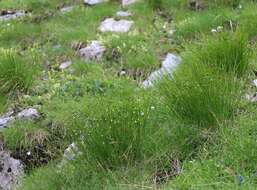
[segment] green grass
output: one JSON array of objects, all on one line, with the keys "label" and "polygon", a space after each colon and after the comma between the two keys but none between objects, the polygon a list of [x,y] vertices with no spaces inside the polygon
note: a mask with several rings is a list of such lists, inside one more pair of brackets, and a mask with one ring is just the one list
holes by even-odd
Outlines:
[{"label": "green grass", "polygon": [[[19,19],[0,23],[0,45],[2,49],[0,57],[0,114],[11,108],[16,112],[23,108],[34,106],[38,108],[42,117],[36,121],[17,121],[1,132],[5,146],[15,158],[21,159],[25,165],[26,174],[20,190],[48,190],[65,189],[69,190],[98,189],[122,190],[139,189],[256,189],[256,116],[255,103],[250,103],[243,97],[251,91],[255,94],[256,88],[251,86],[251,81],[256,78],[252,70],[256,70],[256,2],[249,0],[245,1],[233,0],[205,0],[201,10],[192,10],[186,0],[144,0],[128,7],[121,7],[120,1],[115,0],[95,6],[85,6],[81,1],[63,0],[6,0],[0,2],[0,11],[7,9],[28,10],[32,15]],[[151,72],[159,68],[163,59],[167,53],[175,53],[180,55],[183,61],[172,76],[168,76],[151,88],[143,89],[140,84]],[[133,15],[129,19],[135,22],[130,32],[123,34],[101,33],[98,28],[102,20],[108,17],[119,19],[115,14],[119,10],[129,10]],[[92,40],[101,40],[107,49],[101,62],[86,62],[78,56],[76,50],[71,47],[76,41],[86,46]],[[76,143],[81,153],[73,160],[61,165],[64,151],[72,143]],[[67,60],[72,60],[72,65],[66,70],[60,70],[58,65]],[[65,5],[75,5],[71,12],[61,13],[58,9]],[[215,33],[210,30],[223,26],[222,30]],[[126,70],[125,75],[119,76],[120,70]]]},{"label": "green grass", "polygon": [[32,64],[30,64],[26,62],[20,57],[16,55],[12,52],[1,52],[0,65],[0,86],[1,84],[0,91],[3,93],[8,93],[12,91],[18,90],[19,91],[26,92],[32,86],[33,82],[36,72],[36,67]]}]

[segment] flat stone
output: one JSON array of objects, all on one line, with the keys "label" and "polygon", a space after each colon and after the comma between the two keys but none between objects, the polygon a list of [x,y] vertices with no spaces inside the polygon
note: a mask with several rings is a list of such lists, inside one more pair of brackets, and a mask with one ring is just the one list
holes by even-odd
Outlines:
[{"label": "flat stone", "polygon": [[72,62],[71,61],[67,61],[62,63],[61,63],[59,67],[61,70],[65,70],[66,69],[72,65]]},{"label": "flat stone", "polygon": [[181,63],[181,58],[176,55],[169,53],[168,53],[165,59],[162,63],[162,67],[159,70],[155,71],[152,73],[150,75],[142,84],[143,87],[146,88],[152,87],[154,84],[156,82],[164,77],[164,75],[168,75],[166,74],[172,75],[172,74],[180,63]]},{"label": "flat stone", "polygon": [[0,189],[7,190],[11,190],[18,186],[21,178],[23,177],[24,173],[23,166],[20,160],[15,159],[11,157],[9,153],[2,151],[0,153]]},{"label": "flat stone", "polygon": [[100,28],[99,28],[101,32],[109,32],[124,33],[128,32],[131,28],[134,23],[133,21],[125,20],[121,19],[123,20],[118,20],[118,21],[112,18],[108,18],[104,20],[101,24]]},{"label": "flat stone", "polygon": [[106,0],[84,0],[84,3],[88,5],[94,5],[99,4],[104,2]]},{"label": "flat stone", "polygon": [[132,13],[127,11],[118,11],[116,14],[116,16],[121,17],[128,17],[132,16]]},{"label": "flat stone", "polygon": [[103,56],[106,49],[105,48],[101,42],[97,41],[92,41],[88,46],[79,50],[79,55],[87,61],[99,61]]},{"label": "flat stone", "polygon": [[17,114],[17,117],[20,119],[30,119],[32,120],[37,119],[41,116],[40,115],[37,110],[38,109],[32,108],[28,108],[26,109],[25,109]]},{"label": "flat stone", "polygon": [[133,4],[139,0],[122,0],[122,6],[127,6]]},{"label": "flat stone", "polygon": [[63,13],[66,13],[71,12],[74,8],[74,6],[65,6],[67,7],[63,7],[59,10]]},{"label": "flat stone", "polygon": [[1,15],[0,17],[0,21],[6,21],[11,20],[22,17],[26,16],[26,15],[25,11],[8,12],[7,10],[6,14]]}]

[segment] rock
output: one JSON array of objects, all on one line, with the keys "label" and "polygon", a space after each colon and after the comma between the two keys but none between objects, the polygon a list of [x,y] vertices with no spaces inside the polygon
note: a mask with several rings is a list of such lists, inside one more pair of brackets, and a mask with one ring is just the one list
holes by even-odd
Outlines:
[{"label": "rock", "polygon": [[62,70],[66,69],[73,64],[72,63],[71,61],[68,61],[61,63],[62,64],[58,67]]},{"label": "rock", "polygon": [[249,101],[253,103],[257,102],[257,94],[256,93],[254,94],[246,94],[245,98]]},{"label": "rock", "polygon": [[87,61],[96,61],[94,60],[98,61],[102,58],[106,49],[105,48],[101,42],[97,41],[92,41],[91,44],[90,44],[86,47],[79,50],[79,55]]},{"label": "rock", "polygon": [[10,190],[13,189],[19,185],[19,182],[22,177],[24,173],[23,168],[22,162],[11,157],[9,153],[2,151],[0,153],[0,189],[6,190]]},{"label": "rock", "polygon": [[163,76],[168,74],[172,75],[172,74],[180,63],[181,63],[181,58],[173,54],[169,53],[166,57],[164,61],[162,62],[162,66],[159,70],[155,71],[152,73],[150,75],[142,84],[143,87],[146,88],[153,86],[156,81],[157,81],[164,77]]},{"label": "rock", "polygon": [[71,12],[74,8],[74,6],[65,6],[67,7],[63,7],[59,10],[63,13],[66,13]]},{"label": "rock", "polygon": [[14,121],[15,117],[13,116],[14,112],[12,111],[10,111],[6,113],[0,117],[0,130],[4,128],[8,127],[9,124],[13,121]]},{"label": "rock", "polygon": [[95,5],[101,3],[105,2],[103,1],[105,0],[84,0],[84,3],[87,5]]},{"label": "rock", "polygon": [[101,24],[100,28],[99,28],[101,32],[111,32],[124,33],[128,32],[134,23],[133,21],[125,20],[120,20],[116,21],[116,20],[112,18],[108,18],[104,20]]},{"label": "rock", "polygon": [[119,74],[121,76],[125,76],[126,75],[126,71],[122,70]]},{"label": "rock", "polygon": [[116,14],[116,16],[121,17],[128,17],[132,16],[132,13],[127,11],[118,11]]},{"label": "rock", "polygon": [[253,80],[253,84],[256,88],[257,86],[257,79]]},{"label": "rock", "polygon": [[32,120],[37,119],[41,116],[40,115],[37,110],[38,109],[32,108],[27,108],[29,109],[24,109],[24,110],[18,113],[17,117],[20,119],[30,119]]},{"label": "rock", "polygon": [[24,11],[14,11],[16,12],[10,11],[6,11],[3,13],[1,13],[0,17],[0,21],[6,21],[11,20],[22,17],[26,16],[26,12]]},{"label": "rock", "polygon": [[127,6],[135,3],[136,2],[138,1],[136,0],[122,0],[122,6]]},{"label": "rock", "polygon": [[64,156],[63,154],[64,159],[69,160],[74,160],[76,156],[77,155],[79,154],[79,150],[76,144],[75,143],[71,143],[73,144],[70,144],[66,150],[64,152]]},{"label": "rock", "polygon": [[0,130],[4,128],[8,127],[9,124],[13,121],[14,121],[15,118],[11,116],[12,117],[1,117],[0,120]]}]

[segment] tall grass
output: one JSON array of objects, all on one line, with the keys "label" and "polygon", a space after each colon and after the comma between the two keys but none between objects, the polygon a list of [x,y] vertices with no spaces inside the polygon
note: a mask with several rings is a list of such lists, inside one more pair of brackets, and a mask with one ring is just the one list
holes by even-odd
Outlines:
[{"label": "tall grass", "polygon": [[212,127],[227,119],[231,118],[238,102],[239,86],[234,80],[234,76],[227,76],[219,72],[215,69],[211,68],[207,65],[196,63],[192,63],[186,64],[179,70],[173,78],[167,78],[160,86],[160,93],[164,96],[164,100],[171,112],[179,118],[183,122],[199,125],[205,127]]},{"label": "tall grass", "polygon": [[114,168],[122,165],[126,166],[134,163],[142,158],[142,144],[145,138],[147,127],[147,120],[149,116],[149,112],[148,105],[143,101],[139,99],[137,100],[128,98],[130,99],[114,102],[109,101],[105,103],[101,100],[99,107],[99,115],[92,118],[88,121],[88,127],[85,132],[85,136],[82,142],[82,146],[86,157],[86,160],[91,163],[96,163],[104,168]]},{"label": "tall grass", "polygon": [[173,114],[174,114],[183,121],[202,126],[211,126],[216,125],[232,117],[240,97],[240,77],[246,75],[249,67],[249,55],[247,45],[247,39],[239,33],[233,34],[222,34],[214,37],[208,38],[201,43],[188,49],[184,56],[184,61],[180,69],[175,73],[174,77],[168,77],[160,86],[160,91],[164,98],[165,103],[167,104]]},{"label": "tall grass", "polygon": [[35,66],[27,63],[20,57],[11,52],[5,52],[0,54],[0,91],[3,93],[8,93],[16,90],[24,92],[28,90],[31,86],[33,82],[33,78],[37,70]]},{"label": "tall grass", "polygon": [[188,53],[184,58],[185,62],[194,60],[196,62],[208,65],[211,67],[215,67],[225,71],[229,73],[234,73],[237,77],[241,77],[247,74],[248,69],[250,64],[249,60],[251,51],[248,47],[248,41],[246,36],[239,32],[234,34],[226,34],[228,33],[218,35],[214,37],[208,37],[199,44],[194,46],[190,46]]}]

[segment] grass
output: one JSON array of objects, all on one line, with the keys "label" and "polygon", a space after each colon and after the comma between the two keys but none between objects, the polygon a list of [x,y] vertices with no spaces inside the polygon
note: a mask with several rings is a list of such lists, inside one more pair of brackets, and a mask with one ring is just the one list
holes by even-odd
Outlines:
[{"label": "grass", "polygon": [[[192,10],[185,0],[146,0],[127,7],[121,7],[120,2],[115,0],[95,6],[86,6],[80,1],[62,0],[25,0],[21,1],[7,0],[0,2],[0,9],[28,10],[32,15],[21,19],[0,23],[0,46],[3,50],[0,56],[0,113],[13,108],[15,112],[23,108],[34,106],[39,109],[41,117],[38,121],[16,121],[8,128],[2,131],[0,135],[5,144],[5,149],[10,151],[13,157],[21,159],[25,166],[26,171],[21,190],[46,189],[52,190],[59,189],[75,190],[90,189],[108,189],[113,190],[146,189],[255,189],[256,183],[256,132],[256,116],[255,103],[250,103],[244,98],[248,91],[255,93],[256,89],[250,85],[256,77],[252,71],[256,69],[255,41],[256,31],[255,23],[256,9],[256,2],[252,1],[225,0],[205,1],[201,10]],[[147,89],[141,88],[141,82],[161,65],[161,61],[168,53],[175,53],[182,57],[182,62],[172,76],[168,76],[151,88]],[[115,14],[117,10],[131,11],[133,16],[126,18],[135,22],[130,32],[123,34],[101,33],[98,28],[102,20],[108,17],[119,19]],[[93,40],[101,40],[107,49],[101,62],[84,62],[71,46],[75,42],[84,45]],[[80,148],[75,160],[63,161],[64,150],[73,142]],[[73,10],[64,14],[58,10],[65,5],[75,5]],[[67,70],[60,70],[59,65],[69,59],[73,63]],[[219,31],[211,32],[218,27]],[[125,71],[124,76],[119,73]]]},{"label": "grass", "polygon": [[29,64],[24,61],[23,59],[11,52],[2,52],[1,55],[2,53],[0,60],[0,86],[1,84],[0,91],[3,93],[8,93],[16,90],[24,92],[28,91],[31,86],[32,86],[35,74],[36,74],[36,68],[33,64]]}]

